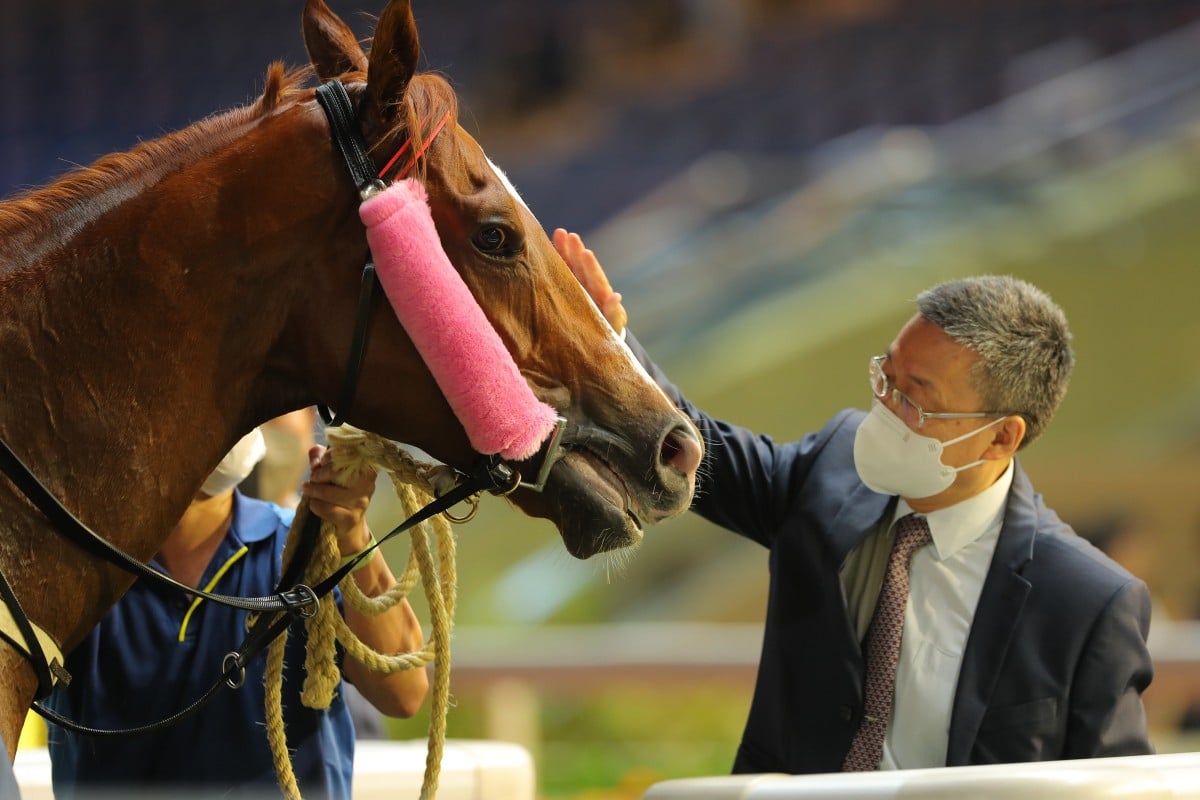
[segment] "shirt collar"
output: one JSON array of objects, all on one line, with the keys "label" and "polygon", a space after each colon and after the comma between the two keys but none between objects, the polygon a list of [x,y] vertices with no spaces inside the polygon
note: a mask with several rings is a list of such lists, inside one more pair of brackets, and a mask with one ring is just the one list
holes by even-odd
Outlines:
[{"label": "shirt collar", "polygon": [[[1007,496],[1014,476],[1014,463],[1011,459],[1006,469],[999,479],[981,493],[948,507],[925,514],[939,561],[946,559],[994,528],[998,529],[1002,522]],[[899,498],[892,522],[914,511],[905,500]]]},{"label": "shirt collar", "polygon": [[237,489],[233,494],[233,516],[229,533],[238,543],[247,544],[262,541],[274,534],[279,521],[271,504],[260,502],[252,502]]}]

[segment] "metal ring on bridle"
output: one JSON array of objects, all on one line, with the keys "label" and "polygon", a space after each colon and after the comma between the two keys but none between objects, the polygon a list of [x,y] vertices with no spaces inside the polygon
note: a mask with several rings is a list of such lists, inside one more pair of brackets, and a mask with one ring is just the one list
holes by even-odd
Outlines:
[{"label": "metal ring on bridle", "polygon": [[468,496],[463,502],[469,505],[470,509],[467,513],[460,517],[453,516],[448,509],[441,513],[451,522],[457,524],[462,524],[471,521],[478,513],[480,498],[478,493]]},{"label": "metal ring on bridle", "polygon": [[[245,668],[242,662],[240,653],[235,651],[227,654],[222,661],[222,671],[226,685],[233,689],[238,689],[244,684],[245,678]],[[230,674],[231,670],[231,666],[236,668],[236,673]]]}]

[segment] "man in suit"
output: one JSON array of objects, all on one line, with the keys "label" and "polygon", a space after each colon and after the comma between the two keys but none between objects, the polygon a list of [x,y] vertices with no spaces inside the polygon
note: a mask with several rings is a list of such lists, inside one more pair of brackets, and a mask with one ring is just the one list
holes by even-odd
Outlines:
[{"label": "man in suit", "polygon": [[[693,511],[769,549],[770,586],[764,640],[754,698],[733,770],[742,773],[900,769],[1152,753],[1141,697],[1154,672],[1146,645],[1151,603],[1146,585],[1083,540],[1044,505],[1014,455],[1043,433],[1064,395],[1074,360],[1065,315],[1043,291],[1013,278],[988,276],[945,282],[920,294],[916,312],[883,353],[865,361],[874,396],[870,413],[848,409],[797,442],[780,442],[712,418],[689,403],[630,336],[628,346],[706,437],[706,483],[697,490]],[[558,230],[555,245],[611,323],[623,328],[626,315],[594,256],[576,235]]]}]

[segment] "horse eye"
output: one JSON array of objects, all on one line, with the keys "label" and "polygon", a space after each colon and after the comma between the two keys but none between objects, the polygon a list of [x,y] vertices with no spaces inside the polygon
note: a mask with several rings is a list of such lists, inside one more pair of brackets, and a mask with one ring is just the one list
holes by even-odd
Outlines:
[{"label": "horse eye", "polygon": [[502,253],[505,249],[508,238],[504,229],[497,226],[490,226],[481,229],[474,237],[475,245],[482,251],[488,253]]}]

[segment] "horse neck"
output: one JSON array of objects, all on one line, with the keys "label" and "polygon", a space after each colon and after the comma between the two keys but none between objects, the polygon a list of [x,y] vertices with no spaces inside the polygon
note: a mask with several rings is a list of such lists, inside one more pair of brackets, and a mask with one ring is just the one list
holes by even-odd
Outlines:
[{"label": "horse neck", "polygon": [[[225,146],[150,180],[145,173],[130,177],[130,189],[109,186],[79,199],[96,210],[88,221],[71,220],[64,231],[50,226],[39,240],[53,244],[27,249],[23,259],[6,252],[0,268],[0,381],[0,434],[52,492],[96,531],[141,559],[151,557],[206,475],[238,437],[257,423],[289,408],[274,407],[263,375],[289,325],[288,299],[303,288],[293,265],[314,255],[300,252],[315,229],[330,225],[328,202],[342,176],[333,175],[326,143],[317,139],[307,111],[299,108],[257,121]],[[44,522],[0,482],[0,526],[15,527],[29,540],[46,537]],[[306,170],[304,195],[268,198],[263,188],[275,181],[288,182],[294,170]],[[0,552],[0,568],[21,554]]]}]

